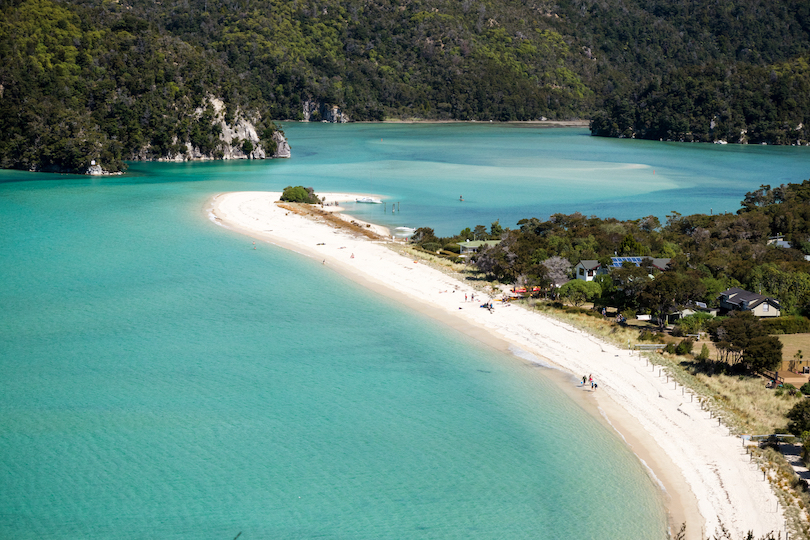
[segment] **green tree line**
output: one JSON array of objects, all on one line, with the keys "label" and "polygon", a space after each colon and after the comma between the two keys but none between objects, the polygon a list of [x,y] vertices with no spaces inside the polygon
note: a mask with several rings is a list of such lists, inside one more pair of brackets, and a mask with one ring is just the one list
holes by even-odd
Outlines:
[{"label": "green tree line", "polygon": [[[582,302],[587,300],[633,313],[651,313],[663,317],[674,308],[696,302],[717,307],[719,293],[731,287],[738,287],[777,298],[785,315],[810,315],[810,263],[804,257],[810,254],[810,179],[798,184],[788,184],[772,188],[766,185],[747,194],[738,213],[683,216],[673,211],[663,225],[655,216],[623,221],[611,218],[587,217],[581,214],[554,214],[544,221],[537,218],[522,219],[515,229],[503,228],[497,221],[488,229],[482,225],[465,229],[455,236],[438,239],[430,228],[417,228],[412,241],[431,250],[458,251],[458,244],[470,240],[497,239],[497,245],[481,249],[472,261],[480,271],[501,282],[550,289],[551,284],[572,279],[571,268],[582,260],[593,260],[604,266],[610,265],[612,256],[642,256],[641,266],[628,263],[594,279],[595,285],[569,285],[571,298]],[[653,258],[671,259],[664,271],[653,265]],[[780,247],[768,241],[780,237],[790,247]]]},{"label": "green tree line", "polygon": [[810,52],[810,8],[802,0],[746,0],[729,4],[702,0],[506,1],[382,0],[372,3],[350,0],[190,0],[110,2],[103,0],[0,0],[0,165],[5,167],[82,169],[93,155],[110,168],[119,168],[123,159],[163,157],[188,142],[211,151],[219,137],[204,109],[207,95],[223,99],[231,116],[239,108],[261,116],[260,132],[272,134],[272,119],[302,119],[304,101],[338,107],[356,121],[404,118],[475,120],[518,120],[592,118],[594,134],[692,140],[724,140],[789,144],[807,139],[807,59]]}]

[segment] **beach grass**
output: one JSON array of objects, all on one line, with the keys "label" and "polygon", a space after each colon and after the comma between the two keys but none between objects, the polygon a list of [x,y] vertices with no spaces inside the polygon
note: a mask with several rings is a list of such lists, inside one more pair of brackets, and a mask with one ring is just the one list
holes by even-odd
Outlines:
[{"label": "beach grass", "polygon": [[609,319],[595,313],[591,314],[584,309],[560,309],[552,306],[550,302],[527,299],[519,302],[519,303],[553,318],[569,324],[592,335],[599,337],[612,344],[624,348],[630,348],[640,342],[640,329],[619,325]]},{"label": "beach grass", "polygon": [[797,475],[782,453],[770,447],[750,449],[760,468],[767,477],[783,509],[786,524],[790,534],[788,538],[810,538],[810,522],[808,522],[808,510],[810,506],[810,495],[806,482]]},{"label": "beach grass", "polygon": [[347,221],[330,212],[320,210],[317,205],[313,205],[304,203],[276,203],[279,207],[299,215],[312,218],[313,217],[319,218],[334,228],[343,230],[375,240],[381,240],[384,238],[369,227],[354,221]]},{"label": "beach grass", "polygon": [[759,376],[715,374],[711,375],[698,371],[693,371],[693,362],[675,360],[673,368],[684,369],[686,376],[691,375],[702,394],[712,400],[713,404],[725,417],[728,425],[738,432],[757,435],[774,433],[785,428],[787,423],[786,414],[801,398],[801,393],[791,397],[787,392],[777,397],[775,390],[766,388],[766,381]]}]

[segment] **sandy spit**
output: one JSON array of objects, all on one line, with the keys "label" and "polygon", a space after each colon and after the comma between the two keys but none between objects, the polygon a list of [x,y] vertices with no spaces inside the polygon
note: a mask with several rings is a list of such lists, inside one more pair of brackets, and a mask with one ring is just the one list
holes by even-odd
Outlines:
[{"label": "sandy spit", "polygon": [[[721,522],[736,538],[752,530],[756,536],[784,530],[784,520],[776,498],[762,474],[749,460],[738,437],[733,436],[680,387],[676,387],[635,353],[615,347],[566,324],[515,306],[496,304],[492,312],[477,306],[489,299],[465,283],[387,248],[387,242],[338,228],[316,216],[305,216],[276,205],[280,193],[264,192],[238,192],[215,195],[207,210],[212,221],[249,236],[304,254],[362,284],[444,322],[486,344],[504,350],[519,349],[573,376],[560,378],[567,391],[610,424],[642,460],[665,492],[672,529],[676,532],[682,522],[687,522],[687,539],[701,539],[718,532]],[[573,381],[591,373],[599,386],[595,393]],[[338,203],[363,195],[325,194],[326,200]],[[476,295],[476,302],[465,302],[465,296]]]}]

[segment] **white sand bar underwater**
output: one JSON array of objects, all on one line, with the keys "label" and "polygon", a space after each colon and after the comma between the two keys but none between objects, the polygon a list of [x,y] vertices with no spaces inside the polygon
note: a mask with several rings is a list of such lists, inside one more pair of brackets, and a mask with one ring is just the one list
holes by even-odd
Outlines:
[{"label": "white sand bar underwater", "polygon": [[[609,344],[566,324],[517,306],[496,304],[492,311],[477,307],[489,299],[467,284],[388,248],[385,241],[371,239],[289,211],[276,205],[279,192],[237,192],[220,194],[212,199],[210,210],[213,221],[253,237],[310,256],[349,277],[491,344],[494,340],[530,354],[520,354],[557,367],[578,378],[591,373],[599,388],[595,393],[572,382],[570,386],[595,405],[651,471],[666,492],[673,528],[687,522],[687,538],[704,538],[717,532],[721,523],[737,538],[751,530],[757,537],[769,532],[784,531],[784,519],[777,499],[760,469],[750,462],[739,437],[734,436],[680,386],[649,366],[639,354]],[[325,193],[326,201],[351,201],[363,195]],[[464,300],[475,293],[476,303]]]}]

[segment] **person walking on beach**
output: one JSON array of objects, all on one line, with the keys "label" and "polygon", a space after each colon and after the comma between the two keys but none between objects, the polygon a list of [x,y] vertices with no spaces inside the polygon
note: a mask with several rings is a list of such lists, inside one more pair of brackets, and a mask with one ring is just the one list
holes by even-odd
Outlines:
[{"label": "person walking on beach", "polygon": [[583,376],[582,379],[582,385],[584,386],[586,382],[587,378],[587,376]]}]

